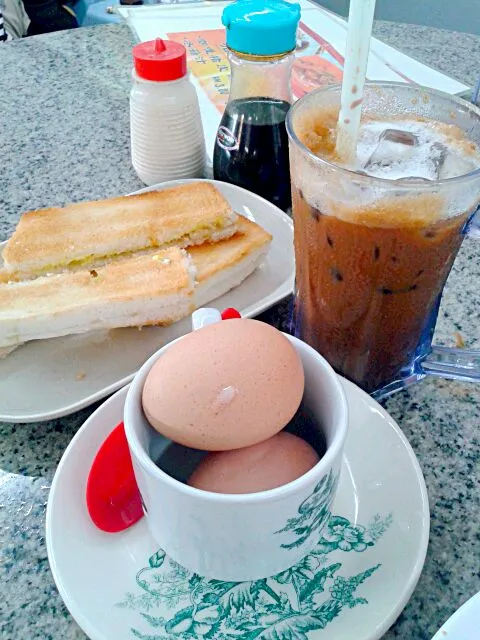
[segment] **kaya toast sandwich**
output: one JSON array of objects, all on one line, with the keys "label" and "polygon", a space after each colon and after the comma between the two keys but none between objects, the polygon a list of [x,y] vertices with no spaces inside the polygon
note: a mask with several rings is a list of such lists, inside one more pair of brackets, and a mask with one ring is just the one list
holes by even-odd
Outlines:
[{"label": "kaya toast sandwich", "polygon": [[93,268],[59,273],[30,280],[0,284],[0,349],[5,355],[28,340],[51,338],[101,329],[110,329],[120,327],[169,324],[191,314],[193,310],[224,294],[239,284],[255,270],[267,252],[272,238],[270,234],[253,222],[239,215],[237,234],[225,240],[191,248],[189,252],[177,247],[136,255]]},{"label": "kaya toast sandwich", "polygon": [[125,260],[120,260],[91,269],[64,272],[34,279],[0,285],[0,349],[12,349],[29,340],[50,338],[96,330],[128,326],[141,326],[151,324],[169,324],[189,314],[193,307],[193,294],[195,282],[195,270],[187,253],[177,246],[147,255],[135,256]]},{"label": "kaya toast sandwich", "polygon": [[2,253],[4,268],[11,280],[27,279],[68,269],[97,265],[122,255],[150,249],[163,248],[173,245],[184,247],[210,241],[216,242],[235,234],[237,214],[233,212],[229,204],[214,186],[206,182],[195,182],[172,188],[106,200],[71,204],[61,208],[53,208],[27,212],[22,217]]}]

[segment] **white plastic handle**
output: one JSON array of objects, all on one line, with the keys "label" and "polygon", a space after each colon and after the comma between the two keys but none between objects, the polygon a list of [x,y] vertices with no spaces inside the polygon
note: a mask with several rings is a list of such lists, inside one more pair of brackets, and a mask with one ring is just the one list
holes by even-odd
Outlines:
[{"label": "white plastic handle", "polygon": [[192,330],[194,331],[206,326],[222,320],[221,313],[217,309],[213,308],[201,308],[193,312],[191,319],[192,323]]}]

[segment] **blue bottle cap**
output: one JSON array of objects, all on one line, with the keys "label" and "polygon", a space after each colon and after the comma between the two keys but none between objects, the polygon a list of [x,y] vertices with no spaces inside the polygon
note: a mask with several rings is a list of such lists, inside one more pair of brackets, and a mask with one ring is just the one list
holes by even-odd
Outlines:
[{"label": "blue bottle cap", "polygon": [[264,56],[278,55],[295,49],[297,29],[300,18],[300,4],[283,0],[238,0],[224,8],[222,21],[226,29],[226,41],[229,48],[244,54]]}]

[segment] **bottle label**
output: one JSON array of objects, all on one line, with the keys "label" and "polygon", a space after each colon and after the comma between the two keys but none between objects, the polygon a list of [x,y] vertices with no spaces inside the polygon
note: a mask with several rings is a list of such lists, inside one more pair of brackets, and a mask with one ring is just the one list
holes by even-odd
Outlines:
[{"label": "bottle label", "polygon": [[217,144],[222,148],[226,150],[237,150],[239,147],[239,141],[232,132],[228,128],[224,126],[220,126],[217,133]]}]

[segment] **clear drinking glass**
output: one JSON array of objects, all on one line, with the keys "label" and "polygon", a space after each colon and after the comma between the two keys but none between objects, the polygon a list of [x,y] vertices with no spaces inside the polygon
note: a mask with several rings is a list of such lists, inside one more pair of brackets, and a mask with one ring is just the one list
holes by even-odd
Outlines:
[{"label": "clear drinking glass", "polygon": [[[479,237],[480,199],[480,168],[455,178],[431,180],[407,178],[398,180],[372,177],[364,173],[343,168],[314,154],[301,141],[309,130],[315,136],[315,128],[323,125],[319,115],[337,110],[340,103],[340,87],[330,87],[307,94],[292,107],[287,119],[295,232],[296,278],[295,323],[296,335],[318,350],[336,370],[378,398],[384,397],[428,375],[480,382],[480,352],[431,345],[443,288],[465,234]],[[395,83],[370,83],[366,87],[362,111],[365,116],[426,118],[458,126],[470,141],[480,145],[480,109],[459,98],[421,87]]]}]

